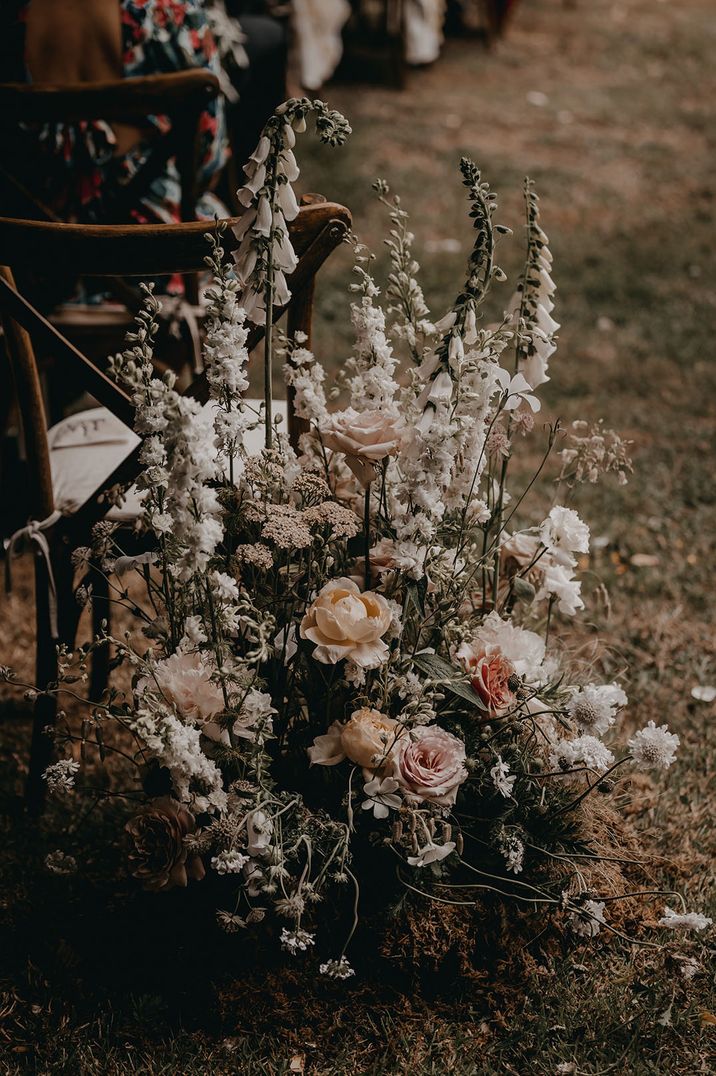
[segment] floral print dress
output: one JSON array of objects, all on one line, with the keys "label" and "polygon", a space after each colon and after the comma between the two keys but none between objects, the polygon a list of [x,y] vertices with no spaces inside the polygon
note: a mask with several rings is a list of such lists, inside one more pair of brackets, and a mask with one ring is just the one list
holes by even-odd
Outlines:
[{"label": "floral print dress", "polygon": [[[103,222],[108,198],[138,171],[151,148],[151,137],[120,156],[115,151],[115,138],[111,127],[102,121],[90,121],[73,124],[50,124],[32,132],[30,153],[14,158],[13,171],[35,196],[66,221]],[[139,77],[202,67],[219,77],[221,62],[200,0],[118,0],[121,10],[123,77]],[[208,104],[200,123],[200,187],[203,191],[196,208],[200,219],[226,215],[224,208],[208,187],[227,159],[227,149],[223,98],[219,96]],[[0,5],[0,78],[4,81],[32,81],[24,60],[25,23],[30,0],[11,0]],[[174,162],[170,160],[131,212],[136,223],[172,223],[180,221],[180,182]],[[170,125],[167,117],[153,116],[146,122],[161,133]]]}]

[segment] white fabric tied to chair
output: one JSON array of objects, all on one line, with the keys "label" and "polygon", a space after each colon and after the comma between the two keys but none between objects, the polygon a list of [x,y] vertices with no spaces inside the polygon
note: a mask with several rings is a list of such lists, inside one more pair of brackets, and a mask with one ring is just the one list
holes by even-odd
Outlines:
[{"label": "white fabric tied to chair", "polygon": [[[141,439],[106,408],[98,407],[77,414],[63,420],[48,431],[48,440],[55,506],[64,515],[76,512],[135,448]],[[106,517],[111,522],[133,523],[142,512],[141,494],[132,486],[118,504],[108,510]],[[244,445],[248,455],[257,455],[264,446],[263,426],[259,426],[245,435]],[[287,420],[287,405],[285,400],[273,402],[274,416],[281,415],[285,431]],[[258,411],[262,401],[255,399],[246,399],[246,406]],[[205,407],[213,406],[210,401]]]},{"label": "white fabric tied to chair", "polygon": [[43,521],[30,520],[26,525],[4,540],[4,547],[6,552],[5,569],[5,589],[8,595],[11,591],[11,561],[31,549],[33,544],[45,561],[48,581],[48,607],[50,631],[53,639],[59,640],[57,589],[53,570],[49,544],[44,531],[48,530],[62,518],[62,513],[56,510]]}]

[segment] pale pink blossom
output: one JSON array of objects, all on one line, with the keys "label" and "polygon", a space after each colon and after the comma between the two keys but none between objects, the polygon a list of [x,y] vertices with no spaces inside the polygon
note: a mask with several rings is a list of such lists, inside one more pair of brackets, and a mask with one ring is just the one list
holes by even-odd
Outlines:
[{"label": "pale pink blossom", "polygon": [[376,477],[375,465],[397,452],[400,442],[400,419],[395,413],[378,409],[358,412],[351,408],[331,415],[330,425],[322,432],[323,443],[329,449],[340,452],[344,455],[349,466],[363,486],[367,486]]},{"label": "pale pink blossom", "polygon": [[416,729],[411,736],[402,742],[397,757],[395,775],[406,793],[422,800],[428,800],[441,806],[451,806],[455,803],[459,786],[466,780],[468,774],[465,764],[466,755],[464,742],[438,726],[429,726]]},{"label": "pale pink blossom", "polygon": [[152,669],[152,675],[143,677],[137,682],[136,693],[139,698],[148,690],[163,697],[168,704],[174,707],[178,715],[187,721],[206,722],[225,707],[221,686],[210,678],[216,670],[213,661],[197,651],[188,653],[176,653],[165,659],[157,662]]}]

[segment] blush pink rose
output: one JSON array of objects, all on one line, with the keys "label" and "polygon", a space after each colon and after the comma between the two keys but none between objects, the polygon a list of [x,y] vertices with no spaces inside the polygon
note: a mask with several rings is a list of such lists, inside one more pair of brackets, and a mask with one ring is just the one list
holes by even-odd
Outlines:
[{"label": "blush pink rose", "polygon": [[400,442],[400,418],[393,413],[377,409],[360,412],[349,408],[331,416],[331,423],[322,433],[323,444],[328,448],[342,453],[351,469],[363,486],[368,486],[376,474],[375,465],[397,452]]},{"label": "blush pink rose", "polygon": [[407,794],[444,806],[451,806],[455,803],[459,786],[466,780],[468,774],[465,764],[466,755],[464,743],[459,739],[438,726],[418,728],[410,739],[406,738],[396,758],[395,775]]},{"label": "blush pink rose", "polygon": [[404,727],[395,719],[377,710],[365,707],[354,712],[347,723],[334,722],[325,734],[316,737],[313,744],[307,751],[312,764],[333,766],[346,759],[368,770],[391,769],[401,739],[405,734]]}]

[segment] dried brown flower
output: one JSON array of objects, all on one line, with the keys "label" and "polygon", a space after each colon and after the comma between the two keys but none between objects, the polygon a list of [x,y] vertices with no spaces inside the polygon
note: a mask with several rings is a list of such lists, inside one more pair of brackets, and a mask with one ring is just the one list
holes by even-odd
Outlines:
[{"label": "dried brown flower", "polygon": [[305,510],[302,517],[308,525],[319,526],[331,526],[331,538],[351,538],[360,532],[362,524],[357,515],[350,509],[333,501],[326,501],[321,504]]},{"label": "dried brown flower", "polygon": [[261,534],[263,538],[273,541],[279,548],[288,549],[298,549],[306,547],[312,543],[313,537],[309,528],[304,521],[302,513],[291,506],[285,505],[270,505],[270,517],[264,524]]},{"label": "dried brown flower", "polygon": [[307,505],[315,505],[330,498],[331,490],[324,478],[315,472],[302,472],[295,481],[293,485],[293,490],[303,501]]},{"label": "dried brown flower", "polygon": [[261,570],[269,571],[273,564],[273,557],[270,548],[263,543],[258,542],[253,544],[243,544],[238,546],[235,552],[235,559],[237,566],[245,563]]},{"label": "dried brown flower", "polygon": [[191,854],[185,845],[185,837],[193,833],[195,829],[195,820],[193,815],[179,803],[170,797],[161,797],[150,802],[145,810],[127,823],[125,829],[131,840],[131,848],[129,854],[129,869],[131,874],[142,882],[144,888],[151,891],[167,890],[176,886],[185,887],[190,879],[200,881],[206,873],[200,857]]}]

